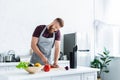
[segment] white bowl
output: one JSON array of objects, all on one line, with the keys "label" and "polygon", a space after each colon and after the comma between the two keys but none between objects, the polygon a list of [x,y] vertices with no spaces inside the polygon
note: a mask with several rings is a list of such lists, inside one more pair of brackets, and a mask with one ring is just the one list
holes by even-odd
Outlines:
[{"label": "white bowl", "polygon": [[41,71],[42,67],[29,67],[25,69],[25,70],[31,74],[37,73],[37,72]]}]

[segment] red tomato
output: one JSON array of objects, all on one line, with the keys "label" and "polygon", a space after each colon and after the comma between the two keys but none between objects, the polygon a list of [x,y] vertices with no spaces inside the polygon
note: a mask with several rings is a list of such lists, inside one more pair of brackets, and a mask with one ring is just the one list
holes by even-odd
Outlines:
[{"label": "red tomato", "polygon": [[46,72],[50,71],[51,67],[49,64],[46,64],[44,67],[44,71]]}]

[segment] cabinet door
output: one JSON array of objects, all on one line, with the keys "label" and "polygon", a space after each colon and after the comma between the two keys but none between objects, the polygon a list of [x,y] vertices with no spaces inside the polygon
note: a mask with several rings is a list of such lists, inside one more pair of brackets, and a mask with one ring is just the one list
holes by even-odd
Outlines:
[{"label": "cabinet door", "polygon": [[97,74],[95,73],[87,73],[83,75],[83,80],[97,80]]},{"label": "cabinet door", "polygon": [[52,80],[81,80],[81,76],[77,74],[78,75],[66,75],[62,76],[52,77]]}]

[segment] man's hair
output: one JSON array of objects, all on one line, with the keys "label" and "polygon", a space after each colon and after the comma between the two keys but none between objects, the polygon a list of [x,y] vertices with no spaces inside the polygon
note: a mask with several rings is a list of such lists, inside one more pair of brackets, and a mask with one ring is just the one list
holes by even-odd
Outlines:
[{"label": "man's hair", "polygon": [[64,21],[60,18],[56,18],[55,21],[57,21],[62,28],[64,25]]}]

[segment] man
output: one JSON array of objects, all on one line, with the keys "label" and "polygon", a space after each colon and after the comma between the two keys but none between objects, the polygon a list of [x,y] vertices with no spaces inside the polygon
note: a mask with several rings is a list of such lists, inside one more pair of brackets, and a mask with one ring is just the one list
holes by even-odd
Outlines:
[{"label": "man", "polygon": [[64,26],[64,21],[60,18],[56,18],[51,24],[47,25],[41,25],[36,28],[33,34],[31,44],[31,48],[33,49],[33,53],[30,61],[32,63],[34,63],[38,62],[43,65],[47,64],[51,64],[51,51],[54,45],[55,45],[54,62],[52,66],[54,67],[58,67],[58,61],[60,50],[60,30],[58,30]]}]

